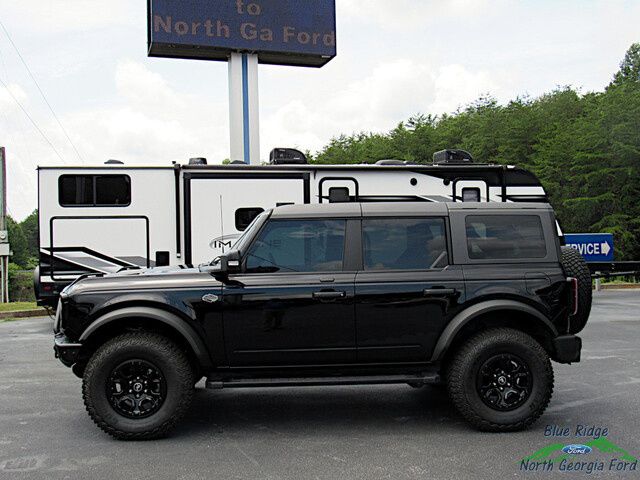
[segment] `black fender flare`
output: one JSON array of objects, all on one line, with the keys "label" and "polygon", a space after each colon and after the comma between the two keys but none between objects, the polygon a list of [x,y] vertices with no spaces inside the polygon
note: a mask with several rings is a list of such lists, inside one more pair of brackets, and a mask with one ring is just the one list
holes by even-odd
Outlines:
[{"label": "black fender flare", "polygon": [[182,319],[173,313],[157,308],[142,306],[134,306],[119,309],[109,312],[101,316],[91,323],[79,338],[80,344],[88,339],[97,331],[106,325],[119,320],[133,317],[149,319],[160,322],[174,329],[188,343],[199,362],[202,367],[209,368],[213,366],[208,350],[202,339],[198,335],[193,328]]},{"label": "black fender flare", "polygon": [[456,315],[447,325],[438,339],[431,358],[431,362],[436,362],[442,359],[444,355],[456,336],[462,329],[466,325],[479,316],[493,311],[506,310],[513,310],[522,312],[530,315],[539,320],[548,330],[553,337],[559,336],[556,328],[544,314],[532,307],[524,303],[513,300],[489,300],[471,306]]}]

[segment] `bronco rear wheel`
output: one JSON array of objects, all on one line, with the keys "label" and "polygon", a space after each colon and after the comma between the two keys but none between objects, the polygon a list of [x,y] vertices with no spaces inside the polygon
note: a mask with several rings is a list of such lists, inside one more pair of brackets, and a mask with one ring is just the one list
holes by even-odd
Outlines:
[{"label": "bronco rear wheel", "polygon": [[83,377],[83,398],[89,415],[102,430],[119,439],[150,439],[165,436],[178,422],[189,408],[193,394],[195,375],[187,357],[170,339],[160,335],[140,332],[123,334],[109,341],[94,353],[87,364]]},{"label": "bronco rear wheel", "polygon": [[483,431],[514,431],[526,428],[537,420],[547,407],[552,394],[554,377],[548,354],[538,342],[524,332],[506,328],[495,328],[480,333],[470,339],[456,352],[447,369],[447,387],[449,395],[458,410],[471,425]]}]

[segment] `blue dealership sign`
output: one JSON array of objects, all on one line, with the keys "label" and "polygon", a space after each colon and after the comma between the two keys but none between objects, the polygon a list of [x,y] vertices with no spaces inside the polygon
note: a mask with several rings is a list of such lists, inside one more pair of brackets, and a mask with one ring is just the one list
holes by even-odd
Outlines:
[{"label": "blue dealership sign", "polygon": [[336,25],[335,0],[148,0],[148,38],[149,56],[204,59],[226,61],[232,52],[244,52],[257,53],[260,63],[320,67],[336,56]]},{"label": "blue dealership sign", "polygon": [[614,260],[614,242],[612,234],[604,233],[596,234],[565,234],[566,245],[575,249],[584,257],[587,262],[606,262]]}]

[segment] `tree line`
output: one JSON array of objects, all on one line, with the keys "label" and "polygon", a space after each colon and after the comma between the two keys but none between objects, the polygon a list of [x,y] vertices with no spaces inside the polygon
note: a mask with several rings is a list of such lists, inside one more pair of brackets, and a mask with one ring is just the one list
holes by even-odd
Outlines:
[{"label": "tree line", "polygon": [[502,105],[490,96],[484,96],[452,114],[434,115],[415,115],[387,133],[359,133],[335,137],[311,161],[319,164],[372,163],[378,160],[392,158],[419,163],[431,163],[433,152],[447,148],[461,148],[472,153],[476,161],[520,166],[536,174],[546,190],[563,228],[568,233],[608,232],[614,234],[616,258],[620,260],[640,260],[640,42],[630,47],[610,84],[601,92],[582,93],[571,87],[558,88],[537,98],[521,97]]}]

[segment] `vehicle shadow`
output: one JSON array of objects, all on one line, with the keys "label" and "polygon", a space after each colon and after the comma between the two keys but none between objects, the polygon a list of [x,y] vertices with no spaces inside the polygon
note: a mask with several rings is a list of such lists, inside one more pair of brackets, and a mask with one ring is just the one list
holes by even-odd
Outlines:
[{"label": "vehicle shadow", "polygon": [[406,385],[380,386],[325,387],[275,388],[213,390],[197,389],[191,409],[173,436],[188,436],[200,433],[262,431],[291,435],[317,431],[351,433],[365,430],[369,433],[376,430],[388,432],[394,429],[423,429],[427,431],[437,425],[441,429],[445,426],[452,430],[469,429],[450,403],[444,387],[426,386],[417,390]]}]

